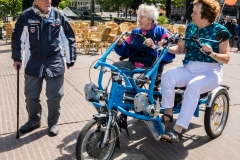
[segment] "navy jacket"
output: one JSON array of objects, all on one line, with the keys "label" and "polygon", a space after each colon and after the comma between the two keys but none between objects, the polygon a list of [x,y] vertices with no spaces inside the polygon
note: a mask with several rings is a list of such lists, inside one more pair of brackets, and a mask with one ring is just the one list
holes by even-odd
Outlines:
[{"label": "navy jacket", "polygon": [[65,70],[64,60],[63,59],[65,53],[66,55],[66,62],[68,66],[72,66],[76,59],[76,46],[74,33],[72,29],[65,16],[58,10],[53,7],[52,6],[49,19],[45,20],[42,19],[30,8],[24,11],[19,17],[15,25],[12,36],[12,58],[14,61],[21,62],[22,60],[22,54],[25,50],[25,74],[32,76],[39,77],[44,77],[47,73],[48,77],[53,77],[58,76],[63,74]]},{"label": "navy jacket", "polygon": [[[118,55],[122,56],[129,57],[129,61],[134,62],[140,62],[148,66],[150,66],[155,62],[157,55],[158,57],[157,48],[155,50],[143,44],[143,42],[145,39],[140,37],[133,34],[132,36],[131,34],[131,39],[130,43],[127,43],[125,40],[120,46],[116,46],[114,49]],[[144,36],[147,38],[151,38],[155,44],[156,48],[159,40],[160,41],[161,40],[163,35],[167,33],[167,30],[161,26],[155,25],[154,26],[152,29],[148,30],[146,35]],[[167,53],[163,59],[164,61],[168,62],[173,61],[171,60],[175,58],[175,55],[170,53]],[[132,30],[132,33],[138,33],[142,34],[142,30],[139,28]]]}]

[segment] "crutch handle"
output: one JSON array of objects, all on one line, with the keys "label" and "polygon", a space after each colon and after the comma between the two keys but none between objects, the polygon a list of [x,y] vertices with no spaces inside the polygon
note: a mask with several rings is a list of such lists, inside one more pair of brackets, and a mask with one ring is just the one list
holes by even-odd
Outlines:
[{"label": "crutch handle", "polygon": [[17,64],[17,70],[21,69],[20,68],[20,64]]}]

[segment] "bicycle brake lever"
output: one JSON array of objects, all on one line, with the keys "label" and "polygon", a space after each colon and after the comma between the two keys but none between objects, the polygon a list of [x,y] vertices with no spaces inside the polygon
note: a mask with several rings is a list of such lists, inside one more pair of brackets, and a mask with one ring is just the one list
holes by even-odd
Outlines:
[{"label": "bicycle brake lever", "polygon": [[[191,38],[201,49],[203,46],[199,41],[196,36],[191,36]],[[208,55],[210,55],[212,53],[210,52],[204,52]]]}]

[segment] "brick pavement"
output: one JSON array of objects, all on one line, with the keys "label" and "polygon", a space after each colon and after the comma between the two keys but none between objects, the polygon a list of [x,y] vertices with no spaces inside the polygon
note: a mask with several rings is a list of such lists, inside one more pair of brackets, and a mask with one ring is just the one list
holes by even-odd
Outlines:
[{"label": "brick pavement", "polygon": [[[76,140],[83,126],[92,118],[92,114],[96,113],[94,107],[89,103],[85,101],[83,90],[84,85],[89,81],[89,68],[93,61],[100,58],[100,52],[96,54],[92,52],[88,55],[78,52],[77,61],[74,67],[66,71],[65,78],[65,95],[62,101],[62,108],[59,122],[60,128],[60,132],[58,136],[54,137],[47,137],[48,131],[46,120],[47,118],[47,112],[45,90],[45,85],[41,96],[43,110],[42,123],[42,127],[30,133],[21,136],[19,140],[15,140],[16,132],[16,72],[12,66],[10,43],[6,45],[4,41],[0,41],[0,134],[0,160],[63,160],[68,160],[75,159],[74,153]],[[184,131],[184,139],[182,143],[171,143],[157,142],[152,139],[146,128],[145,124],[141,121],[129,118],[129,124],[130,140],[122,134],[120,136],[121,149],[116,149],[113,159],[136,160],[134,159],[143,160],[147,159],[154,160],[162,159],[169,160],[185,159],[198,160],[208,159],[217,160],[221,159],[224,160],[228,159],[235,160],[240,159],[240,131],[238,121],[238,113],[240,113],[239,93],[240,85],[239,87],[240,78],[238,74],[240,67],[240,54],[236,53],[231,53],[231,60],[229,64],[224,66],[224,80],[223,84],[227,84],[231,86],[229,93],[231,98],[230,105],[231,103],[228,122],[222,135],[218,138],[213,140],[209,139],[205,132],[203,121],[205,107],[201,105],[200,118],[193,118],[189,130]],[[25,107],[23,88],[23,73],[21,70],[20,79],[20,126],[27,121],[27,113]],[[167,68],[179,65],[181,65],[181,60],[183,56],[178,56],[174,63],[168,65]],[[96,82],[97,70],[90,69],[91,80]],[[109,58],[117,62],[118,57],[114,54]],[[175,121],[178,115],[174,115]],[[165,127],[170,128],[172,125]]]}]

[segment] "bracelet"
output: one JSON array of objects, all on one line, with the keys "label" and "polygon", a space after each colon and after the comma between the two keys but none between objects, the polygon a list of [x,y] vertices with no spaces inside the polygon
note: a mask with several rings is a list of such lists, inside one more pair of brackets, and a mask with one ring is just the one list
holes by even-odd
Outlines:
[{"label": "bracelet", "polygon": [[214,52],[212,52],[213,56],[210,57],[215,58],[217,54]]}]

